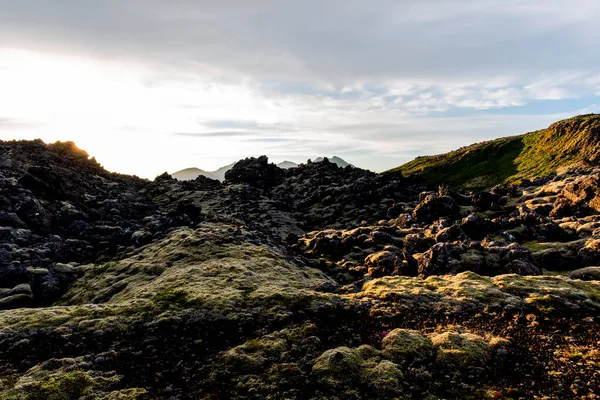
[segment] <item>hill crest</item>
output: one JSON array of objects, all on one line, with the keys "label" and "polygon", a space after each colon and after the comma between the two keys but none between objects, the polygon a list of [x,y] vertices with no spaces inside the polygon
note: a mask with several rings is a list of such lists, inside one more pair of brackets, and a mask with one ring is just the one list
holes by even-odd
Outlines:
[{"label": "hill crest", "polygon": [[492,186],[501,183],[511,183],[551,174],[560,169],[575,167],[596,166],[600,164],[600,114],[587,114],[552,123],[548,128],[520,135],[501,138],[466,146],[444,154],[420,157],[389,171],[401,171],[404,175],[423,178],[428,184],[443,184],[470,189],[475,189]]}]

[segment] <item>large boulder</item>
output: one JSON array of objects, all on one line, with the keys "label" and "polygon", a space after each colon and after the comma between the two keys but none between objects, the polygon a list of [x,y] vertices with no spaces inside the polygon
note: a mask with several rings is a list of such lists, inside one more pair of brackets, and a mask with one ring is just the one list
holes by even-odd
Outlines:
[{"label": "large boulder", "polygon": [[471,214],[461,220],[460,227],[465,234],[470,238],[476,240],[480,240],[484,238],[487,234],[490,228],[489,221],[485,219],[485,218],[478,214]]},{"label": "large boulder", "polygon": [[465,241],[469,239],[458,223],[453,225],[439,230],[435,237],[435,241],[438,243],[446,242]]},{"label": "large boulder", "polygon": [[563,246],[565,247],[557,248],[553,247],[539,250],[532,254],[537,264],[542,268],[551,271],[564,271],[576,269],[581,265],[578,256],[578,251],[568,246]]},{"label": "large boulder", "polygon": [[29,306],[32,302],[33,298],[33,294],[31,288],[29,284],[24,283],[16,286],[11,289],[0,289],[0,310],[5,309],[9,309]]},{"label": "large boulder", "polygon": [[407,234],[404,241],[404,249],[410,254],[420,253],[426,251],[434,244],[434,240],[425,237],[421,234],[415,233]]},{"label": "large boulder", "polygon": [[600,212],[600,175],[596,174],[583,177],[569,184],[567,184],[561,193],[561,196],[574,204],[585,203],[598,212]]},{"label": "large boulder", "polygon": [[372,277],[379,277],[391,275],[398,275],[415,276],[417,273],[417,268],[416,261],[407,252],[396,252],[386,250],[374,253],[366,257],[364,264],[368,269],[368,275]]},{"label": "large boulder", "polygon": [[21,220],[25,222],[30,229],[45,231],[49,229],[51,225],[52,216],[48,213],[42,204],[38,199],[31,197],[23,197],[16,205],[16,213]]},{"label": "large boulder", "polygon": [[594,174],[584,176],[577,179],[573,182],[567,184],[560,193],[550,214],[551,218],[560,218],[574,215],[580,217],[595,213],[600,212],[600,175]]},{"label": "large boulder", "polygon": [[491,193],[490,191],[484,191],[476,194],[472,196],[471,201],[472,205],[479,208],[480,210],[484,211],[497,208],[502,202],[502,198],[499,194],[495,193]]},{"label": "large boulder", "polygon": [[399,364],[403,364],[416,361],[426,361],[433,358],[435,351],[431,340],[417,331],[405,329],[394,329],[386,335],[382,341],[382,352],[385,357]]},{"label": "large boulder", "polygon": [[357,350],[346,347],[338,347],[338,348],[327,350],[317,358],[312,369],[312,377],[320,384],[331,387],[335,387],[350,383],[354,380],[359,379],[361,374],[364,361]]},{"label": "large boulder", "polygon": [[41,196],[51,199],[57,199],[66,197],[66,187],[64,178],[60,175],[59,170],[46,166],[40,166],[36,165],[30,167],[27,171],[19,180],[19,184],[25,188]]},{"label": "large boulder", "polygon": [[456,217],[459,213],[460,209],[453,198],[449,196],[439,196],[435,194],[428,194],[418,204],[413,211],[413,217],[420,222],[431,222],[443,217]]},{"label": "large boulder", "polygon": [[465,248],[463,245],[444,242],[446,243],[438,243],[433,246],[418,259],[419,264],[418,269],[419,275],[424,277],[432,275],[455,274],[465,271],[465,266],[460,262],[461,255],[465,253]]},{"label": "large boulder", "polygon": [[570,273],[569,277],[572,279],[578,279],[588,281],[600,281],[600,267],[588,267],[576,270]]},{"label": "large boulder", "polygon": [[583,248],[580,249],[578,253],[578,257],[582,265],[587,266],[591,266],[600,265],[600,239],[592,239],[587,240]]},{"label": "large boulder", "polygon": [[517,205],[516,213],[518,214],[518,218],[523,225],[527,226],[531,226],[543,224],[550,222],[553,222],[548,218],[542,215],[523,204]]}]

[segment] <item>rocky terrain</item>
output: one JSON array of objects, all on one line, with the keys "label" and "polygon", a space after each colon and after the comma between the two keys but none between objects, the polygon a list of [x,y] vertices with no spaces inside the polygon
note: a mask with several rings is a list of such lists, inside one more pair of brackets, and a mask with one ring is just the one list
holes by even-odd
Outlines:
[{"label": "rocky terrain", "polygon": [[263,157],[242,160],[226,173],[224,183],[203,177],[181,182],[165,173],[152,181],[108,172],[72,143],[45,144],[40,141],[0,142],[0,399],[487,399],[597,399],[600,395],[600,171],[589,156],[587,163],[516,182],[504,182],[472,192],[436,184],[418,174],[389,173],[377,174],[349,166],[343,168],[327,160],[282,170]]}]

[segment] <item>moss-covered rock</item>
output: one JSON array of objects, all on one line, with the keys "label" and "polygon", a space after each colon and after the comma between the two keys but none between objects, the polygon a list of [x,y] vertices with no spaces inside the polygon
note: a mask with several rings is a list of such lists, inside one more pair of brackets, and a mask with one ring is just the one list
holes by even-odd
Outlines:
[{"label": "moss-covered rock", "polygon": [[233,237],[229,226],[221,224],[204,224],[198,229],[194,230],[186,228],[176,231],[163,240],[144,249],[139,254],[116,263],[109,263],[102,266],[88,269],[85,276],[65,296],[62,302],[66,304],[99,303],[120,303],[137,299],[150,299],[165,307],[186,308],[191,307],[209,309],[222,313],[232,310],[241,303],[276,302],[280,303],[313,296],[308,288],[331,280],[318,270],[308,268],[300,269],[281,254],[265,245],[240,243],[240,238]]},{"label": "moss-covered rock", "polygon": [[382,341],[382,350],[383,356],[397,363],[401,364],[413,361],[422,361],[430,359],[434,354],[435,350],[431,340],[417,331],[405,329],[395,329],[386,335]]},{"label": "moss-covered rock", "polygon": [[468,333],[462,333],[447,332],[432,336],[431,340],[433,344],[437,349],[437,362],[444,364],[451,367],[463,368],[473,366],[481,366],[488,360],[489,354],[489,345],[482,337]]},{"label": "moss-covered rock", "polygon": [[365,361],[356,350],[343,346],[326,351],[317,358],[312,369],[312,375],[317,381],[327,386],[335,387],[345,382],[347,383],[359,378]]},{"label": "moss-covered rock", "polygon": [[392,396],[402,391],[402,385],[404,376],[398,365],[388,360],[384,360],[371,367],[365,369],[363,375],[363,379],[371,390],[379,396],[382,397]]},{"label": "moss-covered rock", "polygon": [[589,281],[600,281],[600,267],[588,267],[586,268],[579,269],[570,273],[569,277],[572,279],[577,279]]},{"label": "moss-covered rock", "polygon": [[147,390],[139,388],[118,389],[122,378],[113,372],[94,371],[92,360],[80,357],[75,359],[54,359],[32,368],[11,385],[12,387],[2,393],[2,399],[11,400],[69,400],[73,399],[104,400],[132,400],[141,399]]}]

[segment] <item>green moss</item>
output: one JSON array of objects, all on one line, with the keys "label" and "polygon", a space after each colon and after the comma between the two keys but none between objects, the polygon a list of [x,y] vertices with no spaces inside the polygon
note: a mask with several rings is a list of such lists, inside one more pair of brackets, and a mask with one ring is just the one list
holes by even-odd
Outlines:
[{"label": "green moss", "polygon": [[550,248],[553,248],[548,244],[550,243],[544,243],[536,241],[530,241],[528,242],[523,243],[524,247],[528,248],[531,253],[533,253]]},{"label": "green moss", "polygon": [[564,276],[534,276],[504,275],[493,278],[493,283],[503,291],[524,299],[525,303],[534,306],[544,312],[568,310],[574,311],[583,309],[596,310],[600,310],[600,282],[587,282],[576,280],[572,280]]},{"label": "green moss", "polygon": [[94,382],[84,371],[73,371],[57,377],[52,377],[45,381],[41,382],[39,386],[30,388],[26,396],[27,400],[63,400],[78,399],[88,392],[89,392]]},{"label": "green moss", "polygon": [[257,373],[264,370],[268,366],[274,364],[285,363],[290,360],[290,352],[297,351],[301,348],[308,352],[313,352],[321,347],[321,341],[314,335],[316,327],[310,323],[301,327],[288,328],[268,334],[258,338],[251,339],[222,353],[218,359],[231,371],[238,373]]},{"label": "green moss", "polygon": [[489,347],[487,342],[479,336],[468,333],[463,334],[450,332],[446,332],[441,334],[433,336],[431,339],[433,344],[437,349],[437,361],[448,366],[461,367],[465,367],[479,365],[483,365],[487,360],[489,356]]},{"label": "green moss", "polygon": [[563,276],[536,276],[502,275],[493,278],[480,276],[471,272],[464,272],[453,276],[432,276],[424,280],[410,277],[391,276],[375,279],[365,283],[361,292],[349,296],[354,299],[369,302],[373,314],[387,314],[401,310],[409,311],[444,310],[448,312],[458,311],[463,312],[467,308],[484,309],[490,307],[504,307],[509,306],[514,309],[523,309],[538,305],[539,296],[549,296],[544,298],[543,312],[547,312],[549,307],[559,310],[571,309],[592,313],[600,311],[600,282],[573,280]]},{"label": "green moss", "polygon": [[62,299],[59,306],[36,309],[21,309],[0,312],[0,329],[7,328],[27,329],[41,327],[54,327],[85,324],[91,329],[99,329],[103,326],[114,329],[134,321],[156,317],[166,310],[183,312],[188,309],[200,309],[220,315],[243,308],[270,307],[276,306],[280,308],[305,307],[330,302],[333,295],[314,292],[311,288],[331,279],[318,270],[308,267],[300,268],[284,255],[266,245],[242,244],[226,241],[229,226],[222,224],[206,224],[199,229],[180,229],[159,242],[144,248],[140,253],[118,262],[88,267],[86,274]]},{"label": "green moss", "polygon": [[313,377],[320,383],[330,387],[335,387],[352,381],[360,378],[362,368],[365,361],[360,356],[356,349],[352,349],[347,347],[340,347],[325,351],[322,355],[317,358],[313,367],[312,372]]},{"label": "green moss", "polygon": [[552,298],[549,294],[543,295],[533,294],[525,299],[526,303],[532,305],[544,313],[551,313],[556,310],[552,305],[553,303]]},{"label": "green moss", "polygon": [[373,347],[369,345],[364,344],[360,346],[357,349],[359,356],[365,360],[370,360],[374,359],[376,360],[380,358],[380,351]]},{"label": "green moss", "polygon": [[226,363],[232,367],[237,371],[241,373],[248,373],[262,367],[270,360],[281,357],[286,348],[286,342],[283,338],[270,336],[259,340],[257,339],[251,340],[226,352],[223,357]]},{"label": "green moss", "polygon": [[11,388],[5,388],[0,394],[0,398],[8,400],[73,400],[78,399],[97,400],[134,400],[139,399],[147,392],[142,388],[115,389],[120,382],[121,377],[115,374],[87,370],[83,368],[90,365],[82,358],[75,359],[54,359],[37,366],[31,369],[21,377],[15,381]]},{"label": "green moss", "polygon": [[171,288],[169,289],[161,290],[152,297],[152,299],[156,305],[160,308],[167,308],[171,307],[180,308],[197,307],[201,306],[201,302],[192,300],[184,290]]},{"label": "green moss", "polygon": [[398,393],[402,390],[402,385],[404,376],[397,364],[387,360],[384,360],[369,368],[366,368],[363,374],[363,379],[371,390],[381,396]]}]

